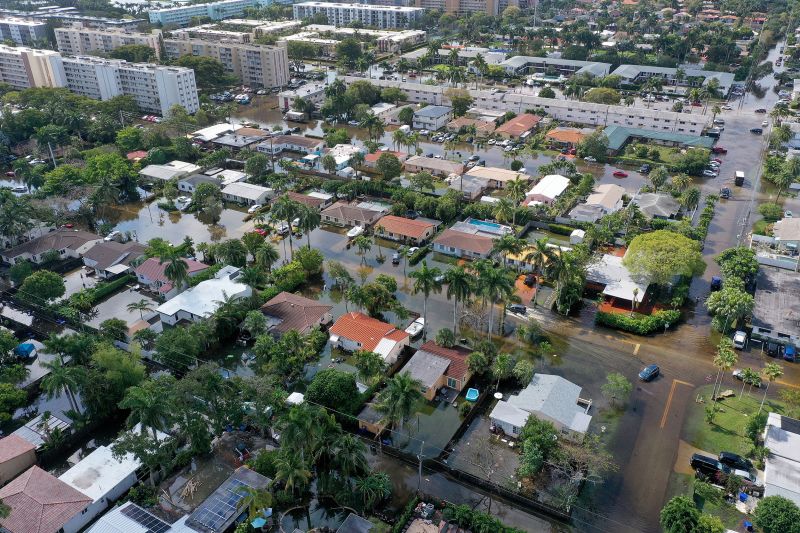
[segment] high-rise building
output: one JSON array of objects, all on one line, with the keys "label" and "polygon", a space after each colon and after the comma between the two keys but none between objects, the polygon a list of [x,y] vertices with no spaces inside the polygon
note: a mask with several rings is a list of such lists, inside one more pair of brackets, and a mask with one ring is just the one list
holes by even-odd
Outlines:
[{"label": "high-rise building", "polygon": [[184,55],[210,57],[220,62],[227,73],[238,78],[243,84],[253,87],[280,87],[288,84],[290,77],[287,44],[283,42],[274,46],[250,44],[226,41],[212,41],[196,39],[164,39],[165,56],[170,59],[176,59]]},{"label": "high-rise building", "polygon": [[72,57],[63,58],[63,65],[66,82],[65,86],[75,93],[91,98],[105,100],[121,95],[132,96],[142,111],[165,115],[172,106],[179,105],[185,108],[190,114],[200,109],[196,85],[194,71],[188,68],[132,63],[120,60],[112,60],[87,56]]},{"label": "high-rise building", "polygon": [[309,18],[317,14],[326,15],[328,24],[338,26],[347,26],[356,21],[360,21],[363,25],[381,28],[402,28],[407,27],[424,14],[424,9],[417,7],[389,6],[362,4],[354,4],[327,2],[301,2],[293,5],[293,19],[298,20]]},{"label": "high-rise building", "polygon": [[161,37],[158,31],[152,33],[130,32],[114,29],[100,29],[85,27],[81,24],[76,24],[68,27],[55,28],[55,36],[58,50],[63,53],[71,55],[82,55],[97,52],[108,53],[119,47],[129,45],[137,45],[148,46],[155,51],[156,57],[160,57],[160,41]]},{"label": "high-rise building", "polygon": [[[416,7],[428,9],[436,9],[446,13],[455,14],[467,14],[479,12],[494,16],[500,14],[500,2],[503,0],[415,0]],[[506,2],[506,6],[510,4]]]},{"label": "high-rise building", "polygon": [[12,41],[17,44],[26,45],[32,45],[34,41],[46,39],[47,35],[46,29],[47,25],[45,21],[30,20],[11,17],[0,18],[0,41]]},{"label": "high-rise building", "polygon": [[5,83],[16,89],[21,89],[41,87],[60,87],[65,85],[64,69],[61,56],[57,52],[46,50],[37,50],[21,46],[15,47],[0,45],[0,83]]},{"label": "high-rise building", "polygon": [[208,17],[212,20],[222,20],[242,16],[246,7],[258,7],[271,4],[271,0],[221,0],[221,1],[199,4],[189,4],[176,7],[153,10],[149,11],[149,21],[155,24],[184,26],[188,25],[193,17]]}]

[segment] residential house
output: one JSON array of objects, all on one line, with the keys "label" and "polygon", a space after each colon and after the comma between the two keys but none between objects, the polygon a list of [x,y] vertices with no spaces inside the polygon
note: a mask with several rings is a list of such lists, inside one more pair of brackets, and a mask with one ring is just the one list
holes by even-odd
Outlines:
[{"label": "residential house", "polygon": [[1,520],[2,530],[7,533],[77,533],[83,525],[83,518],[93,499],[60,480],[37,466],[33,466],[0,489],[0,499],[10,510],[10,514]]},{"label": "residential house", "polygon": [[186,175],[200,171],[202,168],[191,163],[175,160],[165,164],[152,164],[145,167],[139,171],[139,175],[146,181],[168,181],[174,178],[179,178]]},{"label": "residential house", "polygon": [[256,128],[241,128],[232,133],[222,135],[209,142],[217,148],[226,148],[234,152],[251,147],[264,140],[270,133]]},{"label": "residential house", "polygon": [[410,219],[393,215],[386,215],[379,220],[375,226],[375,234],[386,239],[419,245],[424,243],[432,237],[441,222],[435,220],[420,218],[414,219]]},{"label": "residential house", "polygon": [[764,446],[769,452],[764,461],[764,496],[781,496],[790,500],[800,507],[800,420],[787,417],[771,411],[768,415],[766,426],[763,434]]},{"label": "residential house", "polygon": [[414,129],[425,129],[431,131],[436,131],[443,128],[451,120],[453,115],[451,107],[439,105],[429,105],[414,112],[412,125]]},{"label": "residential house", "polygon": [[586,279],[589,286],[601,291],[604,296],[610,299],[630,302],[629,306],[633,306],[634,300],[640,304],[645,297],[650,282],[645,279],[634,278],[628,269],[623,263],[623,257],[608,254],[604,254],[599,261],[591,263],[586,269]]},{"label": "residential house", "polygon": [[507,187],[509,183],[518,179],[527,182],[531,181],[532,177],[522,172],[496,167],[491,167],[475,166],[467,171],[465,175],[477,177],[487,180],[488,187],[498,189],[503,189]]},{"label": "residential house", "polygon": [[669,194],[661,193],[640,193],[635,196],[632,201],[637,205],[644,216],[649,219],[672,219],[676,218],[680,210],[680,203]]},{"label": "residential house", "polygon": [[276,336],[280,336],[289,331],[296,331],[303,335],[308,334],[314,327],[322,327],[331,322],[332,318],[331,314],[332,306],[323,304],[315,300],[291,293],[283,291],[262,305],[260,309],[267,318],[267,328],[270,333]]},{"label": "residential house", "polygon": [[313,192],[306,194],[299,193],[292,191],[290,191],[285,194],[292,200],[298,202],[312,209],[319,211],[331,205],[334,199],[333,195],[326,193]]},{"label": "residential house", "polygon": [[723,98],[727,96],[734,83],[734,73],[709,71],[693,68],[682,69],[682,76],[678,77],[678,68],[644,65],[621,64],[611,74],[621,77],[624,84],[640,85],[652,77],[660,78],[665,85],[671,85],[689,87],[707,86],[711,79],[716,79],[718,83],[718,90]]},{"label": "residential house", "polygon": [[333,225],[348,227],[357,226],[368,227],[375,223],[381,217],[382,212],[377,210],[361,207],[357,204],[353,204],[342,201],[338,201],[321,212],[322,222]]},{"label": "residential house", "polygon": [[352,158],[356,153],[363,153],[365,149],[351,144],[338,144],[329,149],[326,155],[331,155],[334,159],[336,163],[336,170],[340,171],[349,166]]},{"label": "residential house", "polygon": [[52,432],[57,429],[62,435],[67,436],[71,434],[72,430],[72,424],[66,416],[62,418],[55,414],[51,413],[48,417],[43,414],[38,415],[14,431],[12,434],[29,442],[39,451],[43,449]]},{"label": "residential house", "polygon": [[265,205],[268,200],[274,196],[274,189],[244,182],[237,182],[229,185],[222,189],[222,196],[224,200],[251,206],[256,204]]},{"label": "residential house", "polygon": [[594,129],[586,128],[562,127],[556,127],[545,134],[545,138],[548,144],[553,147],[559,149],[569,149],[576,148],[579,143],[588,135],[593,133]]},{"label": "residential house", "polygon": [[126,243],[121,243],[114,241],[101,241],[90,248],[83,256],[83,261],[86,266],[94,269],[99,278],[109,278],[130,272],[132,268],[132,264],[144,256],[145,248],[146,247],[132,240]]},{"label": "residential house", "polygon": [[517,140],[524,139],[537,128],[538,124],[541,120],[540,116],[529,113],[524,113],[508,120],[495,130],[495,134],[507,139]]},{"label": "residential house", "polygon": [[211,176],[219,180],[221,188],[233,183],[245,181],[247,177],[246,173],[231,169],[211,168],[203,173],[207,176]]},{"label": "residential house", "polygon": [[222,302],[250,297],[252,293],[251,286],[236,281],[240,271],[237,267],[226,266],[216,273],[214,277],[186,290],[159,306],[156,310],[160,316],[161,322],[170,325],[174,325],[183,320],[194,322],[208,318],[218,309]]},{"label": "residential house", "polygon": [[205,183],[211,184],[218,188],[222,187],[222,179],[215,176],[210,176],[203,174],[192,174],[178,179],[178,190],[191,194],[194,193],[198,185]]},{"label": "residential house", "polygon": [[0,486],[4,485],[32,466],[36,463],[36,448],[33,444],[17,435],[12,434],[0,439]]},{"label": "residential house", "polygon": [[206,143],[211,141],[223,135],[235,132],[235,128],[233,125],[226,123],[220,123],[200,129],[189,134],[192,139],[199,142]]},{"label": "residential house", "polygon": [[558,175],[547,175],[542,178],[531,190],[526,193],[526,199],[524,203],[528,205],[544,204],[549,205],[553,203],[570,185],[570,180],[564,176]]},{"label": "residential house", "polygon": [[267,489],[271,480],[245,466],[240,466],[226,480],[184,519],[178,521],[173,527],[180,526],[179,532],[195,531],[199,533],[224,533],[231,530],[240,517],[247,517],[249,504],[252,499],[252,492]]},{"label": "residential house", "polygon": [[449,122],[446,127],[448,132],[460,134],[471,132],[474,127],[474,135],[479,138],[489,137],[495,130],[496,126],[494,121],[488,121],[464,117],[459,117]]},{"label": "residential house", "polygon": [[352,352],[360,350],[378,353],[389,366],[395,364],[404,347],[409,346],[410,335],[392,325],[370,317],[360,312],[349,312],[339,317],[330,329],[331,336],[330,340],[333,346]]},{"label": "residential house", "polygon": [[584,203],[578,205],[570,211],[569,216],[572,220],[591,223],[595,222],[604,216],[615,212],[623,208],[623,197],[626,191],[623,187],[615,184],[601,184],[595,188],[595,192],[588,196]]},{"label": "residential house", "polygon": [[750,323],[753,338],[760,339],[781,344],[800,344],[800,276],[794,271],[761,264],[756,277],[756,289],[754,297],[754,306],[751,316]]},{"label": "residential house", "polygon": [[[157,258],[148,258],[137,267],[134,271],[139,284],[147,286],[149,290],[159,295],[168,300],[177,294],[178,288],[174,287],[172,281],[168,279],[165,273],[168,263],[163,263]],[[203,263],[189,259],[182,259],[187,265],[187,275],[191,278],[206,270],[209,266]]]},{"label": "residential house", "polygon": [[367,403],[358,414],[356,417],[358,422],[359,430],[367,432],[377,436],[381,434],[386,428],[385,416],[380,412],[378,411],[373,403]]},{"label": "residential house", "polygon": [[562,436],[571,441],[580,442],[586,433],[592,418],[588,413],[588,406],[592,403],[580,398],[581,387],[559,376],[544,374],[535,374],[531,382],[518,394],[511,394],[507,400],[499,400],[490,414],[492,424],[503,431],[507,436],[518,438],[530,415],[545,421],[551,422]]},{"label": "residential house", "polygon": [[375,529],[375,525],[368,520],[352,512],[350,512],[341,526],[337,529],[336,533],[368,533]]},{"label": "residential house", "polygon": [[256,147],[257,151],[268,154],[276,155],[286,151],[303,154],[321,154],[325,146],[325,142],[321,139],[295,135],[278,135],[269,138],[259,143]]},{"label": "residential house", "polygon": [[460,162],[451,161],[443,159],[432,158],[420,156],[412,156],[406,160],[405,165],[406,172],[413,173],[418,173],[424,171],[429,173],[434,176],[447,177],[452,174],[461,175],[464,171],[464,165]]},{"label": "residential house", "polygon": [[408,154],[404,152],[385,150],[381,150],[373,153],[366,154],[364,160],[364,166],[368,168],[377,169],[377,162],[381,155],[386,154],[390,154],[395,156],[402,163],[406,161],[409,156]]},{"label": "residential house", "polygon": [[467,362],[470,351],[462,347],[449,348],[440,346],[433,341],[426,341],[416,352],[400,372],[407,373],[414,379],[421,383],[421,390],[426,400],[433,400],[440,388],[446,387],[459,391],[463,390],[471,377]]},{"label": "residential house", "polygon": [[0,257],[4,262],[12,265],[24,261],[30,261],[37,264],[41,264],[53,256],[59,259],[79,258],[96,244],[103,242],[103,238],[93,233],[67,228],[60,228],[26,242],[0,252]]},{"label": "residential house", "polygon": [[128,501],[108,511],[86,530],[86,533],[190,533],[187,531],[182,531],[178,528],[171,528],[171,525],[130,501]]},{"label": "residential house", "polygon": [[715,139],[704,135],[691,135],[669,131],[656,131],[639,128],[635,128],[618,125],[610,125],[602,131],[608,140],[608,154],[613,155],[621,153],[626,145],[632,142],[640,142],[647,144],[684,148],[696,147],[709,149],[714,145]]},{"label": "residential house", "polygon": [[433,241],[434,247],[434,251],[448,255],[463,258],[488,258],[494,246],[494,242],[492,238],[476,233],[467,233],[450,228],[445,230]]},{"label": "residential house", "polygon": [[483,177],[472,175],[464,174],[462,175],[452,175],[448,181],[448,189],[459,192],[464,199],[469,201],[473,201],[481,197],[489,187],[489,180]]}]

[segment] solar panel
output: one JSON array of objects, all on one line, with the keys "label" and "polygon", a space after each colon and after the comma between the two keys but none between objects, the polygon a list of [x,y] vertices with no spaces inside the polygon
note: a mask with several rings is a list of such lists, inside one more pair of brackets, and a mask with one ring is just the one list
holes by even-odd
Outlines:
[{"label": "solar panel", "polygon": [[170,525],[164,522],[148,512],[134,504],[131,504],[119,510],[122,514],[148,530],[148,533],[165,533],[170,529]]},{"label": "solar panel", "polygon": [[[187,525],[192,528],[203,533],[219,533],[226,527],[233,518],[244,511],[242,503],[247,497],[247,492],[242,488],[248,488],[257,484],[263,479],[263,487],[269,480],[245,468],[243,471],[235,473],[227,480],[194,511],[187,520]],[[232,476],[250,476],[257,479],[251,480],[238,479]]]}]

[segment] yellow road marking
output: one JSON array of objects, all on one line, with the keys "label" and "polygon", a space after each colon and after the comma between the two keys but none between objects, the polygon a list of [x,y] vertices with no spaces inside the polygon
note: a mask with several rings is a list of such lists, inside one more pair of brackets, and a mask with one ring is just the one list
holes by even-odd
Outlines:
[{"label": "yellow road marking", "polygon": [[637,343],[635,346],[633,353],[633,355],[638,355],[639,350],[641,345]]},{"label": "yellow road marking", "polygon": [[666,423],[667,416],[671,406],[671,402],[673,398],[674,392],[677,384],[681,384],[689,386],[692,386],[692,384],[681,380],[673,379],[673,380],[668,397],[662,417],[660,423],[660,428],[663,429]]}]

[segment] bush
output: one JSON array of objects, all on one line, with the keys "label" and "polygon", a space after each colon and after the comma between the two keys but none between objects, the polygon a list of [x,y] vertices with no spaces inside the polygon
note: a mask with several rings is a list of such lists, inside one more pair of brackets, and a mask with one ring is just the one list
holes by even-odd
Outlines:
[{"label": "bush", "polygon": [[143,507],[153,507],[158,503],[157,494],[157,488],[144,484],[140,484],[131,488],[128,494],[128,499],[133,502]]},{"label": "bush", "polygon": [[575,229],[577,228],[570,226],[555,223],[551,223],[549,226],[549,230],[557,234],[561,235],[570,236]]},{"label": "bush", "polygon": [[636,314],[632,317],[627,313],[609,313],[598,311],[596,315],[596,323],[609,327],[633,333],[639,335],[647,335],[664,329],[666,325],[674,325],[680,318],[680,312],[677,310],[663,310],[656,312],[649,316]]},{"label": "bush", "polygon": [[392,533],[402,533],[404,530],[406,525],[411,518],[417,505],[419,502],[419,498],[415,496],[409,500],[402,513],[395,524],[392,529]]},{"label": "bush", "polygon": [[217,263],[202,271],[198,274],[189,278],[188,283],[189,287],[193,287],[204,281],[210,280],[215,276],[218,271],[222,269],[224,265],[221,263]]},{"label": "bush", "polygon": [[759,213],[763,216],[765,220],[772,222],[776,221],[782,218],[783,212],[781,206],[775,203],[764,203],[760,205],[759,204],[758,209]]},{"label": "bush", "polygon": [[408,261],[409,265],[415,265],[425,257],[430,251],[430,246],[427,245],[422,247],[409,257]]},{"label": "bush", "polygon": [[262,475],[269,478],[274,478],[276,471],[275,460],[279,454],[279,450],[269,450],[263,449],[256,455],[250,458],[247,462],[247,466]]}]

